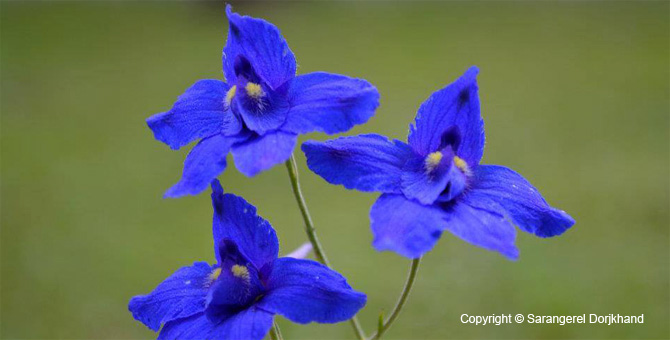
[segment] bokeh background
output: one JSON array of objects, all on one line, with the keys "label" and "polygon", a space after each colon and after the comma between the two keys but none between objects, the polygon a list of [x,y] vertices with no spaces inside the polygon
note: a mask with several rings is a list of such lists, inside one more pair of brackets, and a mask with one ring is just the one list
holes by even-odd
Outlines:
[{"label": "bokeh background", "polygon": [[[567,211],[578,221],[575,227],[559,238],[543,239],[519,233],[520,261],[512,262],[445,234],[435,249],[425,257],[408,305],[387,336],[395,339],[500,338],[670,338],[669,293],[669,2],[471,2],[257,2],[234,4],[238,12],[270,20],[281,29],[298,59],[300,73],[322,70],[364,78],[376,85],[382,95],[380,109],[368,124],[354,128],[349,134],[375,132],[403,140],[420,103],[472,65],[480,66],[480,93],[487,134],[484,163],[505,165],[517,170],[537,186],[551,204]],[[179,178],[187,148],[176,152],[154,140],[144,121],[149,115],[169,109],[177,96],[199,78],[222,78],[220,56],[228,26],[221,2],[1,2],[1,337],[23,339],[151,339],[156,335],[132,318],[126,307],[130,296],[147,293],[174,270],[197,260],[213,261],[209,194],[175,200],[161,200],[162,193]],[[305,193],[321,238],[335,268],[344,274],[354,287],[367,293],[370,301],[359,316],[370,334],[381,310],[390,311],[403,284],[410,261],[391,253],[376,253],[370,246],[368,211],[376,196],[329,185],[306,169],[302,153],[296,150]],[[307,240],[283,165],[250,179],[243,176],[231,165],[221,178],[226,190],[247,197],[278,230],[284,254]],[[475,326],[459,322],[462,313],[474,315],[505,314],[571,315],[588,313],[645,314],[643,325],[529,325]],[[348,324],[297,326],[279,317],[285,339],[341,339],[354,337]],[[328,137],[315,134],[301,137],[301,141]]]}]

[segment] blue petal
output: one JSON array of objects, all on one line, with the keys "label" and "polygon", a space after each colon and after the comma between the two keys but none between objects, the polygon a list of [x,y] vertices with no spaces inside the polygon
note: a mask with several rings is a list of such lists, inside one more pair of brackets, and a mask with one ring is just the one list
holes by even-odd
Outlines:
[{"label": "blue petal", "polygon": [[432,205],[423,205],[402,195],[382,194],[372,207],[370,213],[371,227],[374,238],[373,247],[379,251],[390,250],[409,258],[418,258],[432,249],[446,227],[444,210]]},{"label": "blue petal", "polygon": [[343,137],[323,142],[313,141],[308,141],[302,144],[302,149],[307,158],[307,164],[310,170],[322,177],[331,184],[342,184],[348,189],[355,189],[363,191],[378,191],[390,193],[400,193],[402,170],[406,161],[415,155],[409,146],[398,140],[389,141],[386,137],[372,134],[350,137]]},{"label": "blue petal", "polygon": [[561,234],[574,225],[575,220],[565,212],[551,207],[534,187],[520,175],[512,170],[502,166],[482,165],[475,169],[475,180],[472,189],[469,194],[470,199],[473,203],[507,216],[523,230],[541,237],[549,237]]},{"label": "blue petal", "polygon": [[282,163],[289,159],[295,146],[297,139],[297,135],[280,131],[276,131],[261,136],[256,135],[246,141],[233,146],[232,152],[237,169],[242,173],[249,177],[253,177],[260,172],[270,168],[277,164]]},{"label": "blue petal", "polygon": [[225,108],[224,99],[229,87],[226,83],[218,80],[202,80],[197,82],[180,96],[170,111],[157,114],[147,119],[147,124],[153,132],[156,139],[168,145],[173,149],[177,149],[195,140],[223,132],[234,133],[241,128],[241,123],[230,111]]},{"label": "blue petal", "polygon": [[409,143],[418,154],[426,155],[445,147],[445,134],[449,134],[455,125],[459,138],[459,147],[455,151],[456,155],[463,159],[473,168],[477,165],[483,154],[484,143],[485,139],[483,121],[480,115],[480,109],[476,79],[478,71],[477,67],[471,67],[466,73],[453,83],[434,93],[421,106],[418,111],[414,126],[411,126],[408,138]]},{"label": "blue petal", "polygon": [[510,259],[518,259],[519,252],[515,245],[516,233],[516,229],[501,215],[491,210],[479,208],[467,193],[457,203],[448,205],[445,209],[447,230],[456,236],[470,243],[486,249],[498,252]]},{"label": "blue petal", "polygon": [[225,76],[229,83],[234,83],[238,77],[235,71],[235,61],[240,54],[251,63],[259,77],[273,89],[278,87],[295,76],[296,72],[296,63],[295,58],[277,27],[264,20],[240,15],[232,12],[231,6],[227,5],[226,10],[229,21],[229,29],[227,43],[223,51],[223,67]]},{"label": "blue petal", "polygon": [[195,262],[193,266],[181,268],[156,287],[150,294],[133,297],[130,302],[128,307],[134,318],[141,322],[154,331],[158,331],[163,323],[201,313],[205,308],[208,282],[208,278],[213,268],[205,262]]},{"label": "blue petal", "polygon": [[402,181],[402,192],[407,198],[416,200],[425,205],[429,205],[436,201],[448,186],[448,182],[462,183],[464,175],[453,165],[453,153],[450,146],[439,152],[439,159],[438,163],[429,164],[430,157],[425,158],[417,155],[408,161],[403,168]]},{"label": "blue petal", "polygon": [[288,131],[300,134],[317,131],[333,134],[347,131],[355,125],[364,123],[372,117],[379,104],[379,94],[376,88],[365,80],[350,78],[345,76],[320,72],[297,76],[288,85],[288,98],[290,109],[288,116],[282,130]]},{"label": "blue petal", "polygon": [[213,220],[213,236],[215,244],[215,251],[217,260],[220,264],[222,260],[220,252],[220,242],[225,239],[233,240],[239,249],[254,266],[259,270],[278,257],[278,241],[275,231],[267,221],[257,215],[256,208],[240,197],[230,194],[224,194],[219,182],[215,179],[212,183],[212,204],[214,209]]},{"label": "blue petal", "polygon": [[310,322],[329,323],[334,323],[347,320],[354,316],[366,303],[366,295],[353,290],[347,283],[345,278],[336,272],[314,261],[290,258],[281,258],[276,260],[269,274],[266,284],[268,291],[267,295],[258,303],[259,307],[270,312],[280,314],[294,322],[305,324]]},{"label": "blue petal", "polygon": [[195,195],[205,190],[212,180],[218,176],[226,167],[226,156],[231,146],[236,140],[234,137],[228,137],[218,134],[200,141],[190,152],[186,158],[181,180],[169,189],[164,196],[174,198],[186,195]]},{"label": "blue petal", "polygon": [[167,323],[162,329],[158,338],[160,340],[191,340],[214,339],[257,340],[261,340],[269,331],[272,326],[273,319],[273,315],[265,311],[254,307],[250,307],[241,311],[222,322],[216,324],[209,321],[204,314],[200,314]]}]

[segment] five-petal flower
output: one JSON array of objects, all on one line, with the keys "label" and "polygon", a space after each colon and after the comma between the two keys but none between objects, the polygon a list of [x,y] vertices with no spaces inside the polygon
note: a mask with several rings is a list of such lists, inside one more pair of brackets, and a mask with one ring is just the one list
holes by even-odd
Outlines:
[{"label": "five-petal flower", "polygon": [[410,126],[408,143],[373,134],[340,138],[324,142],[308,141],[301,146],[306,155],[309,168],[328,182],[363,191],[383,192],[371,209],[371,228],[374,236],[373,245],[378,251],[389,250],[410,258],[416,258],[431,250],[445,229],[468,242],[499,253],[516,260],[519,252],[515,245],[516,231],[512,222],[525,231],[543,238],[560,235],[575,223],[566,212],[550,207],[537,190],[519,174],[505,167],[479,164],[483,152],[485,138],[476,82],[477,68],[473,66],[455,82],[431,95],[419,108],[414,126]]},{"label": "five-petal flower", "polygon": [[294,322],[303,323],[315,322],[332,323],[344,321],[355,315],[366,304],[366,296],[352,289],[340,274],[314,261],[287,257],[278,258],[278,242],[275,231],[267,221],[257,215],[256,208],[240,197],[225,193],[216,179],[212,184],[212,202],[214,209],[213,226],[214,248],[217,262],[214,266],[204,262],[197,262],[188,267],[183,267],[160,284],[150,294],[131,298],[129,308],[135,318],[154,331],[161,329],[159,339],[262,339],[272,327],[273,314],[280,314]]},{"label": "five-petal flower", "polygon": [[329,73],[319,72],[296,76],[296,60],[287,43],[275,26],[261,19],[237,15],[227,6],[226,11],[229,22],[228,39],[223,51],[223,71],[227,82],[212,79],[198,81],[180,96],[170,111],[154,115],[146,120],[156,139],[176,150],[196,140],[200,140],[185,159],[182,179],[165,193],[166,198],[197,194],[206,189],[210,182],[225,170],[228,151],[232,152],[236,166],[240,172],[250,177],[290,158],[297,140],[297,135],[315,131],[331,134],[347,131],[355,125],[365,123],[373,114],[379,103],[379,95],[375,87],[366,81]]}]

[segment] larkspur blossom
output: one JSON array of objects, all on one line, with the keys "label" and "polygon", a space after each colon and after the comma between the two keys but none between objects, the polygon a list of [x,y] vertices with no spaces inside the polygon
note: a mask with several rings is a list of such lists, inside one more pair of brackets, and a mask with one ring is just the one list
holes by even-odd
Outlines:
[{"label": "larkspur blossom", "polygon": [[177,150],[196,140],[200,140],[186,158],[181,180],[165,193],[166,198],[201,193],[226,167],[226,155],[231,152],[238,170],[250,177],[290,158],[299,134],[317,131],[332,134],[347,131],[355,125],[365,123],[374,113],[379,101],[379,95],[375,87],[366,81],[329,73],[319,72],[296,76],[296,59],[278,29],[266,21],[236,14],[227,6],[226,11],[229,22],[228,39],[223,51],[223,72],[227,81],[209,79],[198,81],[180,96],[170,111],[154,115],[146,120],[156,139]]},{"label": "larkspur blossom", "polygon": [[517,259],[519,252],[515,244],[516,234],[515,224],[525,231],[541,237],[559,236],[575,223],[566,212],[550,207],[537,190],[519,174],[505,167],[479,164],[483,153],[485,137],[476,81],[478,69],[473,66],[455,82],[431,95],[419,108],[415,122],[410,129],[407,143],[372,134],[340,138],[324,142],[308,141],[301,148],[306,154],[308,167],[329,182],[362,191],[376,191],[382,193],[370,210],[371,228],[374,236],[373,245],[379,251],[390,250],[409,258],[417,258],[432,249],[445,229],[469,243],[498,252],[511,259]]},{"label": "larkspur blossom", "polygon": [[[279,314],[294,322],[301,323],[317,322],[322,323],[334,323],[350,319],[366,304],[366,296],[353,290],[341,275],[315,261],[288,257],[278,258],[278,239],[272,226],[256,213],[256,208],[240,197],[225,193],[216,179],[212,184],[213,224],[214,248],[217,262],[214,266],[202,261],[180,269],[160,284],[150,294],[131,298],[129,309],[135,318],[154,331],[160,330],[159,339],[262,339],[271,328],[274,314]],[[309,249],[302,249],[296,257],[305,256]]]}]

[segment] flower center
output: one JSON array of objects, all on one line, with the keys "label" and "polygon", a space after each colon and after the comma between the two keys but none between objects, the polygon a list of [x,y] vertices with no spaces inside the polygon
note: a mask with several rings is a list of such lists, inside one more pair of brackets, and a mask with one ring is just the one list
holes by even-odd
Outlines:
[{"label": "flower center", "polygon": [[425,159],[425,165],[426,173],[431,173],[440,163],[443,157],[443,154],[439,151],[435,151],[437,152],[430,153]]},{"label": "flower center", "polygon": [[467,176],[471,175],[471,172],[467,163],[461,158],[457,156],[454,156],[453,161],[454,165],[463,172],[463,174],[467,175]]},{"label": "flower center", "polygon": [[250,274],[248,269],[246,266],[238,265],[234,265],[231,267],[231,271],[234,276],[243,280],[248,281],[250,280]]},{"label": "flower center", "polygon": [[216,280],[220,276],[221,272],[221,268],[220,267],[216,267],[210,274],[209,277],[209,281],[212,282]]},{"label": "flower center", "polygon": [[225,98],[225,104],[226,108],[229,108],[234,97],[236,93],[237,86],[235,85],[234,84],[227,92]]},{"label": "flower center", "polygon": [[256,100],[262,98],[265,94],[260,85],[256,83],[250,82],[248,82],[245,87],[248,96]]}]

